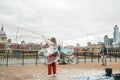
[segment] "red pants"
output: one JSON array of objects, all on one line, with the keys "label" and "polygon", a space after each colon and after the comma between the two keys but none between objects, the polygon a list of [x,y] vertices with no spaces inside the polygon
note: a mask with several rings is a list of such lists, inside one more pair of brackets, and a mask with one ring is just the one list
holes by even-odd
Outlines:
[{"label": "red pants", "polygon": [[51,75],[53,70],[53,74],[56,74],[56,63],[54,62],[50,64],[48,64],[48,75]]}]

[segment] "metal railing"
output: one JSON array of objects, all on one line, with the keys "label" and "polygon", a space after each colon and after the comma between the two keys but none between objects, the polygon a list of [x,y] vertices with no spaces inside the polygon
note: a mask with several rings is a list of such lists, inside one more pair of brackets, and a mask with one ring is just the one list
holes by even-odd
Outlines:
[{"label": "metal railing", "polygon": [[[38,58],[38,53],[37,55],[38,51],[36,50],[32,50],[16,49],[8,50],[4,49],[0,49],[0,66],[16,65],[20,65],[24,66],[22,65],[32,64],[36,65],[39,64],[43,64],[44,62],[44,56],[41,54],[40,56],[39,54],[40,58]],[[78,51],[73,53],[76,58],[76,63],[80,63],[84,62],[82,63],[93,62],[91,63],[96,62],[100,62],[100,55],[101,57],[100,53],[96,52],[82,51]],[[108,49],[107,61],[110,62],[120,62],[120,51],[109,51]]]},{"label": "metal railing", "polygon": [[32,63],[36,65],[38,64],[38,56],[37,52],[39,51],[35,50],[30,50],[16,49],[8,50],[2,49],[4,50],[0,50],[0,65],[6,65],[6,66],[14,64],[13,65],[19,64],[24,65],[27,58],[27,61],[29,58],[29,62],[28,60],[27,63],[31,63],[30,62],[30,59],[35,60],[31,62]]},{"label": "metal railing", "polygon": [[[101,58],[101,54],[99,52],[95,52],[83,51],[82,52],[80,51],[73,54],[76,54],[77,60],[78,60],[77,63],[84,62],[84,63],[89,62],[93,62],[91,63],[96,62],[100,62]],[[108,52],[107,57],[107,62],[120,62],[120,52]]]}]

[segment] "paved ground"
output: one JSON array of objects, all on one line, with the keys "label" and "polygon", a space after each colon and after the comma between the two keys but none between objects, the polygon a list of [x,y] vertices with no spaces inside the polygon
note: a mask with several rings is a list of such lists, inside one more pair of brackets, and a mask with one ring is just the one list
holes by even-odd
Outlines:
[{"label": "paved ground", "polygon": [[[84,76],[84,77],[89,76],[94,76],[98,75],[105,74],[105,68],[111,68],[113,69],[113,73],[120,73],[120,62],[111,62],[110,64],[109,62],[107,66],[101,66],[101,64],[99,63],[83,63],[77,64],[61,65],[57,65],[57,80],[73,80],[77,77]],[[38,66],[32,65],[25,65],[23,66],[10,66],[6,67],[4,66],[0,66],[0,80],[48,80],[47,75],[47,66],[43,65],[36,65]],[[51,80],[54,80],[52,77]]]}]

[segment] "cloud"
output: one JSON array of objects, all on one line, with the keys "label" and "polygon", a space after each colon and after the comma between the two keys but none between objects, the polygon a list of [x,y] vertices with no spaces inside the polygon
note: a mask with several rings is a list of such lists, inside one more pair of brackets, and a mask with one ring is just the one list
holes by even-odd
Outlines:
[{"label": "cloud", "polygon": [[[66,43],[64,44],[69,44],[81,43],[79,44],[84,45],[89,41],[93,42],[103,41],[103,39],[104,35],[108,35],[109,37],[113,37],[113,28],[116,23],[119,27],[120,25],[120,15],[119,17],[120,11],[120,0],[34,0],[0,0],[0,25],[4,24],[3,25],[5,26],[5,30],[8,36],[8,38],[12,38],[13,42],[15,42],[15,36],[17,31],[17,27],[21,27],[32,31],[37,33],[45,35],[49,37],[55,36],[59,41]],[[19,41],[24,40],[27,42],[31,41],[40,42],[40,39],[38,39],[39,35],[34,34],[20,29],[19,32],[19,36],[22,35],[23,35],[23,37],[20,38]],[[32,37],[27,37],[25,38],[24,36],[34,36],[34,38]]]}]

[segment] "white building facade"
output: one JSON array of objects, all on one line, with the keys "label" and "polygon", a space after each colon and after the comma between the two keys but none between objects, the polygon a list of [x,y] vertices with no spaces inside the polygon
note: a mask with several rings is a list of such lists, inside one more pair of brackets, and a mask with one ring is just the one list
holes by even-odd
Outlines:
[{"label": "white building facade", "polygon": [[3,27],[2,25],[0,32],[0,49],[4,49],[6,45],[7,41],[7,37],[5,32],[3,28]]},{"label": "white building facade", "polygon": [[113,39],[114,38],[108,38],[108,36],[106,34],[104,38],[104,43],[106,47],[112,47]]}]

